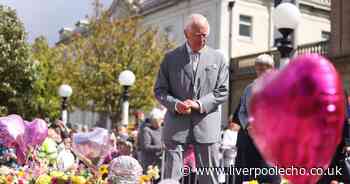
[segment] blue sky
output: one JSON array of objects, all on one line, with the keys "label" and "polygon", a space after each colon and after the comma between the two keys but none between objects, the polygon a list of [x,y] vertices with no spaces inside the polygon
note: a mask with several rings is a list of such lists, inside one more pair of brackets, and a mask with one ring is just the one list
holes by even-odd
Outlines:
[{"label": "blue sky", "polygon": [[[57,42],[59,37],[58,32],[62,27],[74,27],[74,25],[78,20],[82,19],[87,15],[91,15],[93,11],[92,4],[94,0],[0,0],[0,4],[9,6],[17,11],[17,14],[25,25],[25,29],[28,34],[28,40],[31,44],[35,38],[41,35],[45,36],[49,40],[50,46]],[[100,0],[104,7],[109,7],[113,0]]]}]

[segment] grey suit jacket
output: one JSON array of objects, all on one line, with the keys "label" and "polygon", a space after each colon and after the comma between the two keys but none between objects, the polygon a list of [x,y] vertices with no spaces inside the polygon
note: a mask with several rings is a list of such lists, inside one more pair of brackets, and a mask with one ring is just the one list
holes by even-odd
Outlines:
[{"label": "grey suit jacket", "polygon": [[[217,107],[226,100],[228,95],[229,89],[228,83],[229,79],[229,72],[228,65],[222,54],[209,47],[202,49],[200,59],[195,77],[193,70],[185,44],[166,54],[160,68],[154,89],[155,96],[159,102],[167,108],[167,112],[164,119],[163,141],[175,141],[181,143],[188,143],[194,141],[198,143],[213,143],[219,141],[220,135],[221,119],[221,115]],[[175,106],[176,102],[185,100],[190,99],[197,100],[201,103],[204,113],[192,111],[190,115],[184,115],[178,114],[175,110]]]}]

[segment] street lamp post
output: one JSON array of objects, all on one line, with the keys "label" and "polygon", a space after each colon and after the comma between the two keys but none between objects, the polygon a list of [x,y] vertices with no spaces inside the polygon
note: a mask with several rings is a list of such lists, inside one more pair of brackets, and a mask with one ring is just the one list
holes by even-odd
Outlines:
[{"label": "street lamp post", "polygon": [[135,81],[135,76],[133,72],[129,70],[123,70],[119,75],[119,79],[118,77],[119,82],[123,87],[124,88],[123,95],[122,114],[122,124],[124,125],[128,125],[129,109],[129,104],[128,100],[129,96],[129,92],[128,94],[129,87],[133,85]]},{"label": "street lamp post", "polygon": [[68,113],[67,109],[68,105],[68,97],[71,96],[72,92],[72,88],[68,85],[66,84],[64,84],[60,86],[58,90],[59,96],[62,97],[61,112],[61,119],[66,126],[68,119]]},{"label": "street lamp post", "polygon": [[281,55],[280,65],[280,69],[281,68],[288,64],[289,60],[290,57],[293,50],[293,44],[290,37],[293,33],[297,27],[299,23],[301,18],[301,14],[299,10],[294,4],[286,2],[287,3],[282,3],[278,5],[274,11],[273,18],[276,27],[282,35],[282,39],[281,37],[279,44],[278,42],[277,48]]}]

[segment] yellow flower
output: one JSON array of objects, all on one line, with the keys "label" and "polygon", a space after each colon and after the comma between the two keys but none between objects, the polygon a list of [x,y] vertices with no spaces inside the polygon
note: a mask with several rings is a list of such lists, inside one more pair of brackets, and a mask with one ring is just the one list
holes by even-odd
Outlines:
[{"label": "yellow flower", "polygon": [[63,177],[64,175],[64,173],[60,171],[52,171],[50,174],[50,176],[59,178],[57,177]]},{"label": "yellow flower", "polygon": [[23,177],[25,174],[26,173],[22,170],[20,170],[19,172],[18,170],[17,176],[19,177]]},{"label": "yellow flower", "polygon": [[102,176],[106,174],[108,174],[108,165],[101,165],[99,168],[99,172],[101,175]]},{"label": "yellow flower", "polygon": [[36,180],[35,184],[51,184],[51,177],[47,175],[43,175],[39,176],[40,177]]},{"label": "yellow flower", "polygon": [[1,175],[0,178],[0,184],[6,184],[6,177]]},{"label": "yellow flower", "polygon": [[151,177],[147,175],[143,175],[139,178],[140,184],[145,184],[145,183],[150,181],[151,179]]},{"label": "yellow flower", "polygon": [[247,183],[249,184],[259,184],[257,180],[252,180]]},{"label": "yellow flower", "polygon": [[156,180],[157,179],[159,178],[159,170],[158,166],[152,167],[154,166],[149,166],[147,171],[147,175]]},{"label": "yellow flower", "polygon": [[71,177],[72,183],[73,184],[85,184],[86,182],[85,178],[81,176],[73,176]]}]

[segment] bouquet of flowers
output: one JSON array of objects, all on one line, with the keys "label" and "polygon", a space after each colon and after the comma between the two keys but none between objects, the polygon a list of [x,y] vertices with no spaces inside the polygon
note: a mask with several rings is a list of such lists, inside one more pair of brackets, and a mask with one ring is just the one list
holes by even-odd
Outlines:
[{"label": "bouquet of flowers", "polygon": [[151,182],[158,179],[159,179],[160,175],[159,177],[159,170],[158,166],[148,166],[147,170],[146,175],[142,175],[140,178],[140,182],[138,183],[143,184],[153,183]]}]

